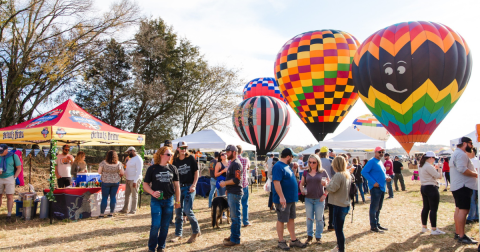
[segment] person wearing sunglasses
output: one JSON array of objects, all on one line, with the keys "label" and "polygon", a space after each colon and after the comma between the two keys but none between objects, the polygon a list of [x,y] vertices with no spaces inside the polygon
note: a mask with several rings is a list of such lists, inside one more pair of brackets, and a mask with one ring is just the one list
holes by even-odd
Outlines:
[{"label": "person wearing sunglasses", "polygon": [[316,227],[315,236],[317,244],[321,244],[321,240],[324,226],[323,216],[325,207],[325,200],[327,195],[322,184],[322,180],[329,180],[329,177],[326,171],[322,168],[322,164],[319,156],[315,154],[309,156],[307,168],[302,175],[300,185],[301,192],[305,197],[305,205],[307,221],[306,220],[307,230],[307,237],[306,244],[310,244],[313,239],[313,223],[315,219]]},{"label": "person wearing sunglasses", "polygon": [[74,161],[74,157],[73,156],[69,154],[70,150],[70,146],[65,144],[62,148],[62,153],[58,155],[56,160],[57,168],[56,167],[55,172],[57,179],[57,184],[58,188],[62,188],[70,186],[72,183],[71,166]]},{"label": "person wearing sunglasses", "polygon": [[385,153],[385,149],[381,147],[376,147],[373,158],[369,160],[362,170],[361,174],[368,182],[371,197],[371,201],[369,213],[370,224],[371,226],[371,231],[379,233],[382,233],[388,229],[380,225],[379,218],[383,203],[386,189],[386,183],[392,180],[386,173],[386,170],[381,160]]},{"label": "person wearing sunglasses", "polygon": [[134,214],[136,213],[138,198],[138,193],[142,179],[143,169],[143,161],[139,154],[137,156],[136,149],[132,146],[127,149],[129,159],[126,164],[125,172],[126,182],[125,199],[125,203],[123,208],[120,213],[130,214]]},{"label": "person wearing sunglasses", "polygon": [[199,176],[199,171],[197,163],[193,155],[192,155],[187,151],[188,147],[187,143],[181,140],[177,145],[177,150],[174,156],[173,165],[178,169],[181,194],[180,199],[180,208],[175,209],[175,237],[170,241],[175,242],[182,238],[183,230],[183,212],[189,220],[192,230],[192,234],[187,243],[194,243],[201,234],[197,219],[193,211],[193,204],[196,193],[196,187]]},{"label": "person wearing sunglasses", "polygon": [[178,169],[169,163],[173,155],[170,147],[165,146],[160,148],[154,156],[154,165],[150,166],[147,170],[143,184],[144,190],[152,196],[150,201],[151,209],[151,226],[148,244],[149,251],[165,251],[165,244],[168,233],[169,223],[172,218],[174,209],[180,209],[180,190]]}]

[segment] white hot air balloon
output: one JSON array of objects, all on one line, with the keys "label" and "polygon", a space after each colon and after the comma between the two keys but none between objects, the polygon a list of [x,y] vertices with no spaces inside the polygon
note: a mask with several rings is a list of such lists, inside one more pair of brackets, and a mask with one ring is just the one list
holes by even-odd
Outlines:
[{"label": "white hot air balloon", "polygon": [[371,114],[366,114],[361,116],[360,116],[355,119],[352,124],[352,127],[358,131],[366,135],[379,140],[386,141],[390,138],[390,134],[376,118]]}]

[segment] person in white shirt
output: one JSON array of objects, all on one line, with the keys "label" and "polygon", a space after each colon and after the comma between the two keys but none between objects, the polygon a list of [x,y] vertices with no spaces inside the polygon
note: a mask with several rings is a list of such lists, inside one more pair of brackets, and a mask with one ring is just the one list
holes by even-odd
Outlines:
[{"label": "person in white shirt", "polygon": [[55,174],[57,179],[57,184],[58,188],[62,188],[66,187],[71,186],[72,182],[71,173],[71,166],[74,160],[73,156],[69,154],[70,149],[70,145],[64,145],[62,148],[62,154],[58,154],[57,157],[56,162],[57,166],[55,170]]},{"label": "person in white shirt", "polygon": [[305,168],[303,160],[303,156],[301,155],[299,155],[297,162],[298,166],[298,170],[299,178],[301,179],[303,175],[304,170]]},{"label": "person in white shirt", "polygon": [[[142,177],[143,167],[143,161],[141,157],[136,153],[136,149],[134,147],[130,147],[126,150],[130,158],[127,163],[125,171],[126,181],[125,201],[124,208],[119,212],[124,213],[135,214],[136,212],[137,204],[138,192]],[[130,206],[130,201],[131,199],[131,208]]]}]

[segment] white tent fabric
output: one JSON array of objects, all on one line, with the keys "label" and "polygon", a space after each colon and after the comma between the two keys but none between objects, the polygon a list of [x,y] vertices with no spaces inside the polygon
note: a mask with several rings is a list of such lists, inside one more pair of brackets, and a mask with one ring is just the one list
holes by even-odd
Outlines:
[{"label": "white tent fabric", "polygon": [[458,143],[458,142],[461,137],[466,136],[472,139],[473,141],[473,145],[478,148],[480,148],[480,144],[478,141],[477,143],[477,138],[476,131],[474,131],[466,135],[464,135],[458,138],[452,139],[450,141],[450,147],[453,151]]},{"label": "white tent fabric", "polygon": [[386,148],[386,142],[381,140],[374,139],[348,126],[345,130],[338,135],[330,139],[318,142],[320,146],[326,146],[329,148],[335,149],[336,148],[348,150],[353,149],[373,149],[378,146],[383,147],[381,148]]},{"label": "white tent fabric", "polygon": [[[320,145],[318,144],[312,147],[305,150],[299,153],[300,154],[304,155],[308,155],[315,154],[315,150],[318,149],[320,149]],[[338,154],[339,153],[346,153],[346,151],[339,149],[333,149],[334,152]]]},{"label": "white tent fabric", "polygon": [[244,151],[256,151],[255,145],[250,144],[239,139],[217,131],[212,129],[207,129],[176,139],[172,141],[173,145],[172,145],[175,149],[179,141],[185,141],[188,145],[188,149],[199,149],[203,152],[211,152],[224,150],[228,144],[237,145],[241,145]]}]

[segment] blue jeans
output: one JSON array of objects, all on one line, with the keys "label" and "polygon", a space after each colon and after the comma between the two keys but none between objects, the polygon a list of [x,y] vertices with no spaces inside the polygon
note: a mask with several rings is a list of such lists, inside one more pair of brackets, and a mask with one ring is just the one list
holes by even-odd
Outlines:
[{"label": "blue jeans", "polygon": [[217,189],[217,196],[225,196],[226,194],[226,187],[220,187],[220,189]]},{"label": "blue jeans", "polygon": [[181,187],[181,192],[180,203],[181,207],[176,209],[175,210],[176,217],[175,218],[175,236],[182,236],[183,228],[183,212],[185,213],[190,222],[193,234],[198,234],[200,230],[199,227],[198,222],[195,216],[192,208],[195,195],[195,191],[191,193],[189,191],[191,185]]},{"label": "blue jeans", "polygon": [[479,218],[478,211],[478,207],[477,200],[478,190],[473,190],[473,192],[471,198],[470,208],[467,219],[468,220],[472,221],[473,220],[478,220]]},{"label": "blue jeans", "polygon": [[211,178],[210,182],[211,186],[210,192],[209,194],[209,198],[208,205],[210,209],[212,205],[212,201],[214,197],[216,190],[216,180],[215,178]]},{"label": "blue jeans", "polygon": [[350,206],[345,207],[335,206],[334,204],[333,211],[333,217],[335,233],[337,240],[337,244],[339,251],[345,251],[345,237],[343,231],[344,224],[346,215],[348,214],[350,207]]},{"label": "blue jeans", "polygon": [[371,198],[371,202],[370,207],[369,214],[371,229],[376,228],[380,225],[379,220],[380,211],[381,211],[384,199],[385,193],[381,189],[377,187],[373,187],[370,191]]},{"label": "blue jeans", "polygon": [[365,201],[365,200],[363,188],[363,182],[359,183],[356,183],[357,189],[358,189],[356,195],[355,194],[356,198],[356,203],[358,203],[358,192],[360,192],[361,197],[364,203]]},{"label": "blue jeans", "polygon": [[321,201],[318,199],[305,198],[305,205],[307,221],[306,220],[307,230],[307,235],[311,237],[313,237],[313,220],[315,219],[316,226],[315,237],[316,238],[321,238],[322,236],[324,225],[323,217],[325,206],[325,201]]},{"label": "blue jeans", "polygon": [[110,195],[110,214],[113,214],[115,210],[116,202],[116,195],[119,187],[119,183],[102,183],[101,185],[102,191],[101,210],[101,214],[104,214],[107,206],[108,198]]},{"label": "blue jeans", "polygon": [[151,209],[151,215],[152,221],[148,243],[148,248],[152,251],[156,251],[157,245],[158,243],[158,247],[164,249],[166,240],[168,234],[168,230],[169,224],[173,216],[174,202],[174,195],[168,199],[163,200],[159,200],[151,196],[151,203],[150,201]]},{"label": "blue jeans", "polygon": [[241,199],[242,211],[242,217],[243,225],[249,225],[248,212],[248,201],[249,195],[248,186],[244,188],[243,189],[243,195]]},{"label": "blue jeans", "polygon": [[303,175],[303,173],[304,171],[300,172],[299,171],[299,175],[300,181]]},{"label": "blue jeans", "polygon": [[391,178],[392,178],[390,181],[391,182],[386,182],[387,184],[389,198],[393,198],[394,194],[393,195],[392,181],[393,183],[393,175],[386,175]]},{"label": "blue jeans", "polygon": [[230,212],[230,217],[232,222],[231,227],[231,232],[230,239],[233,243],[240,244],[240,231],[241,227],[240,222],[240,207],[242,196],[243,195],[239,195],[230,193],[227,195]]},{"label": "blue jeans", "polygon": [[364,177],[363,179],[363,184],[364,194],[369,192],[368,182]]}]

